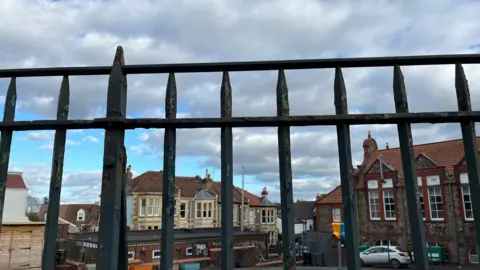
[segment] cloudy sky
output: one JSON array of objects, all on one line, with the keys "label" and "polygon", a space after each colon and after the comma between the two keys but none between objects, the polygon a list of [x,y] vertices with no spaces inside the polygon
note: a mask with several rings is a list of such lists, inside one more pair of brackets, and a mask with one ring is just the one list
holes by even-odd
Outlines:
[{"label": "cloudy sky", "polygon": [[[85,0],[71,1],[3,0],[0,9],[0,68],[18,68],[97,65],[111,65],[117,44],[124,47],[126,64],[142,64],[295,59],[433,54],[480,53],[479,19],[480,2],[472,0],[373,1],[290,0],[233,0],[149,1],[145,0],[103,1]],[[328,192],[340,182],[335,127],[317,128],[291,128],[293,178],[295,198],[312,199],[318,192]],[[272,200],[279,201],[279,189],[276,130],[268,128],[234,130],[234,157],[235,185],[241,185],[241,167],[245,167],[245,187],[257,195],[265,185]],[[92,202],[98,199],[101,177],[104,133],[100,130],[75,130],[68,133],[62,202]],[[453,66],[409,67],[403,69],[407,87],[411,111],[457,110]],[[22,171],[32,196],[47,197],[52,151],[53,132],[36,132],[18,132],[14,134],[10,167],[12,171]],[[372,113],[393,112],[392,68],[369,68],[365,69],[345,69],[344,74],[348,93],[350,113]],[[333,114],[333,70],[311,70],[286,72],[290,92],[291,115]],[[185,176],[204,175],[207,168],[216,180],[220,180],[220,131],[206,130],[178,130],[177,175]],[[246,72],[231,74],[234,116],[270,116],[276,114],[275,101],[276,72]],[[182,74],[176,76],[179,101],[179,117],[219,117],[221,73],[207,74]],[[17,120],[54,119],[61,78],[22,78],[17,80],[18,93]],[[166,75],[128,75],[128,117],[163,117]],[[86,76],[70,78],[71,98],[70,119],[88,119],[105,116],[108,76]],[[127,132],[126,141],[129,162],[136,174],[149,170],[162,170],[163,130],[136,130]],[[398,146],[397,131],[394,125],[355,127],[351,129],[353,158],[356,165],[361,162],[362,142],[370,130],[381,148]],[[460,138],[459,125],[413,125],[413,132],[415,144]],[[470,84],[473,107],[478,111],[480,104],[480,67],[471,65],[465,67]],[[0,78],[0,95],[4,98],[9,80]]]}]

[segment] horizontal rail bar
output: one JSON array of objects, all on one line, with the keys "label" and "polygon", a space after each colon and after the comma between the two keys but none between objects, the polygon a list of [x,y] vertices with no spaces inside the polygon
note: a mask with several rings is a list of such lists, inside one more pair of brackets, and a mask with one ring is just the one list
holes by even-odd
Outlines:
[{"label": "horizontal rail bar", "polygon": [[26,131],[35,130],[72,129],[93,129],[116,128],[120,129],[153,128],[158,128],[173,127],[181,129],[208,128],[218,128],[227,126],[236,127],[275,127],[283,125],[292,126],[325,126],[343,124],[353,125],[372,124],[396,124],[405,121],[412,123],[458,123],[462,121],[468,120],[476,122],[480,122],[480,111],[473,111],[471,112],[436,112],[402,113],[366,114],[338,115],[314,115],[292,116],[239,117],[227,118],[190,118],[176,119],[148,118],[120,119],[116,120],[104,118],[99,118],[91,120],[42,120],[28,121],[0,122],[0,130]]},{"label": "horizontal rail bar", "polygon": [[[464,64],[480,64],[480,54],[455,54],[453,55],[430,55],[408,56],[382,57],[360,58],[340,58],[318,59],[293,60],[271,61],[226,62],[200,63],[166,64],[134,65],[126,65],[123,70],[125,74],[141,74],[172,73],[189,73],[212,72],[235,71],[251,71],[274,70],[317,69],[343,67],[343,68],[366,67],[406,66],[419,65],[440,65],[461,63]],[[110,74],[111,66],[90,66],[88,67],[66,67],[44,68],[14,69],[8,69],[0,70],[0,78],[19,77],[67,76],[96,75],[106,75]]]}]

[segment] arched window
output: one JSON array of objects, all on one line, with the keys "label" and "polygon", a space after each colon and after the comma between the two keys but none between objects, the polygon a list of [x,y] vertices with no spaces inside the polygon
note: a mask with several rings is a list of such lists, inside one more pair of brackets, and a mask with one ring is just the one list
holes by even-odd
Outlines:
[{"label": "arched window", "polygon": [[479,264],[479,257],[478,253],[475,248],[471,248],[473,249],[470,249],[469,254],[469,263],[472,264]]}]

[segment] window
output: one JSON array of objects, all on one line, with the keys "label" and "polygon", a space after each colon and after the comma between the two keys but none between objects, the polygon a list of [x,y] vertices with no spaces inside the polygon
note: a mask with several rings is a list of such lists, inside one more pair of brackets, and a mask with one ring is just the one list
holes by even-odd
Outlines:
[{"label": "window", "polygon": [[153,250],[152,253],[152,259],[160,259],[161,257],[161,250]]},{"label": "window", "polygon": [[341,209],[339,208],[333,208],[332,211],[332,218],[333,222],[341,222]]},{"label": "window", "polygon": [[420,207],[421,212],[421,216],[425,219],[425,209],[424,196],[423,192],[422,177],[418,176],[417,179],[418,195]]},{"label": "window", "polygon": [[472,203],[470,190],[468,178],[468,174],[466,173],[461,173],[460,176],[460,181],[461,185],[464,210],[464,214],[465,220],[473,220],[473,207]]},{"label": "window", "polygon": [[372,220],[376,220],[380,219],[380,202],[379,197],[378,190],[373,190],[368,192],[370,208],[370,217]]},{"label": "window", "polygon": [[233,222],[236,223],[238,219],[237,218],[237,209],[234,205],[233,210]]},{"label": "window", "polygon": [[388,240],[382,239],[380,240],[378,240],[373,243],[373,246],[393,246],[392,242]]},{"label": "window", "polygon": [[186,217],[186,204],[184,203],[180,203],[180,217],[181,219],[185,219]]},{"label": "window", "polygon": [[441,192],[441,188],[439,187],[429,187],[428,190],[430,213],[431,220],[443,220],[443,208]]},{"label": "window", "polygon": [[77,221],[84,221],[85,219],[85,211],[82,209],[81,209],[77,211]]},{"label": "window", "polygon": [[197,203],[196,208],[197,214],[197,218],[201,218],[202,216],[201,208],[202,204],[203,203]]},{"label": "window", "polygon": [[203,203],[203,218],[206,218],[207,216],[207,203]]},{"label": "window", "polygon": [[268,217],[267,220],[269,224],[273,224],[274,222],[274,211],[272,210],[267,210]]},{"label": "window", "polygon": [[212,216],[212,203],[208,203],[208,218],[211,218]]},{"label": "window", "polygon": [[191,256],[193,253],[193,248],[191,247],[187,247],[185,252],[186,256]]},{"label": "window", "polygon": [[128,260],[133,260],[135,256],[135,252],[131,251],[129,251],[128,254]]},{"label": "window", "polygon": [[261,223],[266,223],[266,210],[264,209],[260,210],[262,211],[261,214]]},{"label": "window", "polygon": [[153,216],[153,199],[149,198],[148,201],[148,208],[147,208],[148,210],[147,215],[149,216]]},{"label": "window", "polygon": [[250,210],[250,224],[255,224],[255,210]]},{"label": "window", "polygon": [[274,245],[276,244],[275,233],[274,231],[270,231],[269,233],[268,231],[268,237],[269,245]]},{"label": "window", "polygon": [[243,220],[244,224],[247,223],[248,223],[249,219],[249,214],[247,206],[243,206]]},{"label": "window", "polygon": [[44,215],[44,220],[47,220],[47,216],[48,212],[45,212]]},{"label": "window", "polygon": [[160,216],[160,199],[154,199],[154,216]]},{"label": "window", "polygon": [[140,216],[145,216],[146,210],[146,199],[140,199],[140,206],[141,204],[140,211]]},{"label": "window", "polygon": [[392,189],[387,189],[389,190],[383,190],[384,213],[384,216],[386,220],[394,220],[395,218],[395,210],[394,193]]}]

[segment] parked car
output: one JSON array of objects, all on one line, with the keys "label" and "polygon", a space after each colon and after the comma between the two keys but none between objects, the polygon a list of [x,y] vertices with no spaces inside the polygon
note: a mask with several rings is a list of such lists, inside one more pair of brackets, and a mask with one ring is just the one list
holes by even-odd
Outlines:
[{"label": "parked car", "polygon": [[362,266],[379,265],[389,265],[393,268],[398,268],[408,266],[411,262],[409,254],[407,250],[401,247],[395,246],[374,246],[360,253],[360,259]]}]

